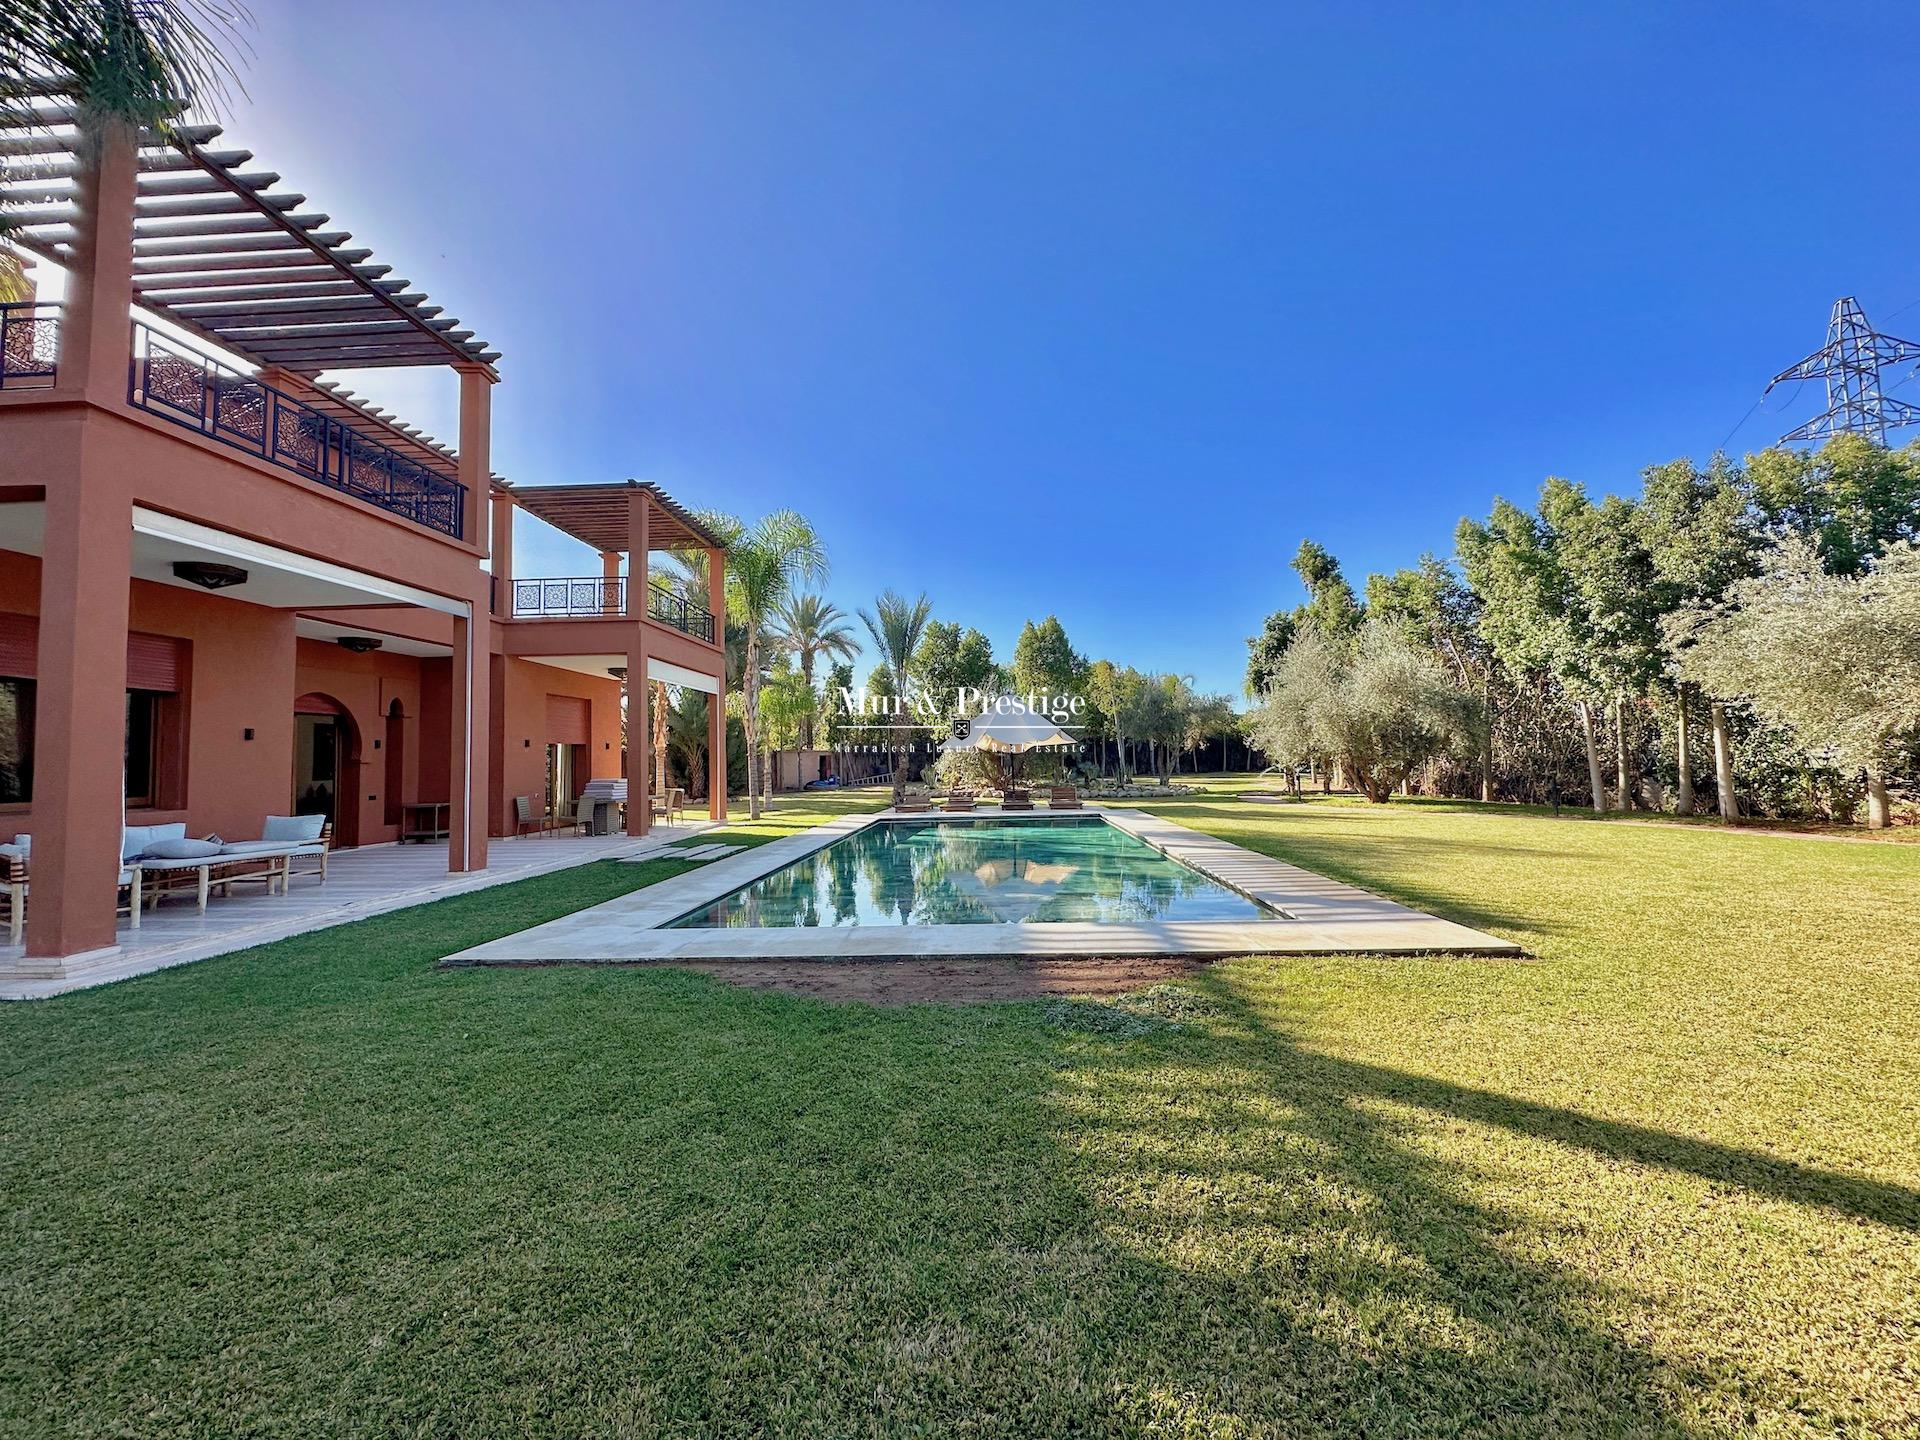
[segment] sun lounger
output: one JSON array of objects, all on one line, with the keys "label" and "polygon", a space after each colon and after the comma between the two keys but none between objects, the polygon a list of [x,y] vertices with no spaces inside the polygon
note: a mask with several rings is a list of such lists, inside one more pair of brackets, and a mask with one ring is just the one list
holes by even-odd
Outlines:
[{"label": "sun lounger", "polygon": [[1071,786],[1054,786],[1050,788],[1047,804],[1050,810],[1078,809],[1083,808],[1081,799],[1076,789]]},{"label": "sun lounger", "polygon": [[922,791],[905,791],[901,796],[895,809],[901,813],[923,813],[932,811],[932,800],[929,793]]},{"label": "sun lounger", "polygon": [[957,787],[948,794],[943,807],[946,812],[971,812],[975,810],[976,798],[972,790]]},{"label": "sun lounger", "polygon": [[1002,793],[1001,808],[1004,811],[1030,811],[1035,808],[1030,793],[1023,789],[1011,788]]}]

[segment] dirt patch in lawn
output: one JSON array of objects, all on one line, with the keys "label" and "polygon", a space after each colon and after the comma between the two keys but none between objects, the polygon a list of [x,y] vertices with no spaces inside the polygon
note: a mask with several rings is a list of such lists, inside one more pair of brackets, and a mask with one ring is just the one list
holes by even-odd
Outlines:
[{"label": "dirt patch in lawn", "polygon": [[1111,997],[1199,970],[1204,961],[1188,958],[1128,959],[1077,957],[1068,959],[839,961],[829,960],[676,962],[680,965],[735,985],[810,995],[821,999],[896,1005],[920,1003],[977,1003],[1061,996]]}]

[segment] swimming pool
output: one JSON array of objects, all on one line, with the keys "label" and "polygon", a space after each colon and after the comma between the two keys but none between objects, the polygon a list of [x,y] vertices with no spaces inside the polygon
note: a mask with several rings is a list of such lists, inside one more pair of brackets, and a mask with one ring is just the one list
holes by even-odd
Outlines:
[{"label": "swimming pool", "polygon": [[1039,816],[1023,818],[892,820],[868,826],[671,922],[669,929],[758,928],[1271,920],[1275,913],[1095,816]]}]

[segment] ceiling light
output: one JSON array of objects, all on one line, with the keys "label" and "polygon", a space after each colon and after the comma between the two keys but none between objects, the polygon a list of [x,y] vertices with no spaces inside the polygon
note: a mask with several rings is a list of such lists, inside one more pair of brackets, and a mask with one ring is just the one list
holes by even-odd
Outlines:
[{"label": "ceiling light", "polygon": [[205,561],[175,561],[171,568],[175,577],[211,590],[216,590],[245,583],[249,577],[248,571],[240,567]]}]

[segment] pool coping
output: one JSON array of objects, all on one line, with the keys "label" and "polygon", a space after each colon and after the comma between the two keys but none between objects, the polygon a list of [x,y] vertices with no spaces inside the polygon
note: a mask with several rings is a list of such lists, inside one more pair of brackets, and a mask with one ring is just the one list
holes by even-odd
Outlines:
[{"label": "pool coping", "polygon": [[[955,816],[888,810],[838,819],[707,864],[622,897],[454,954],[440,962],[448,966],[572,963],[643,964],[725,960],[1110,957],[1145,958],[1258,954],[1316,954],[1525,956],[1519,944],[1417,910],[1139,810],[1092,804],[1079,813],[1095,815],[1212,880],[1276,912],[1278,918],[1234,921],[675,929],[660,927],[871,825],[900,821],[1014,819],[992,810]],[[1019,819],[1042,819],[1068,812],[1036,811]]]}]

